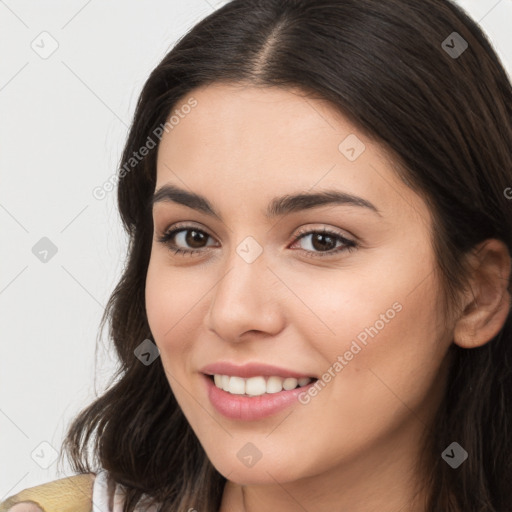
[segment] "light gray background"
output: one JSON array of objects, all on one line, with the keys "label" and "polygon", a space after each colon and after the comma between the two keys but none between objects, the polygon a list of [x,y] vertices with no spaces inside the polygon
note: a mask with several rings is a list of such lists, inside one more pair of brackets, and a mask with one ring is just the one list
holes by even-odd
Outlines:
[{"label": "light gray background", "polygon": [[[121,273],[127,242],[116,211],[115,190],[99,201],[92,196],[93,189],[108,180],[115,172],[139,92],[148,75],[177,39],[199,20],[226,2],[211,0],[154,0],[150,2],[83,0],[54,1],[0,0],[0,200],[1,252],[0,277],[1,345],[0,372],[0,501],[22,489],[71,474],[68,469],[58,474],[56,463],[50,464],[55,450],[59,451],[65,428],[76,413],[102,391],[115,366],[115,359],[103,343],[99,347],[95,372],[95,344],[102,310]],[[512,76],[512,0],[462,0],[458,1],[487,32],[508,72]],[[57,248],[57,253],[44,264],[31,250],[42,237],[48,237]],[[52,49],[52,45],[59,44],[55,52],[47,58],[40,57]]]}]

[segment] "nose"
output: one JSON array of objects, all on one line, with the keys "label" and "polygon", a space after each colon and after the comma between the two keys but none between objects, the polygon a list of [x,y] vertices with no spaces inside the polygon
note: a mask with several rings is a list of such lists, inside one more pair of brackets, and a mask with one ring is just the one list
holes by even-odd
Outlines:
[{"label": "nose", "polygon": [[234,342],[239,342],[256,333],[270,335],[277,335],[284,327],[284,319],[283,302],[279,300],[283,285],[273,272],[268,268],[263,253],[253,263],[248,263],[236,253],[234,253],[217,284],[212,290],[211,303],[205,319],[206,325],[209,330],[214,332],[225,341]]}]

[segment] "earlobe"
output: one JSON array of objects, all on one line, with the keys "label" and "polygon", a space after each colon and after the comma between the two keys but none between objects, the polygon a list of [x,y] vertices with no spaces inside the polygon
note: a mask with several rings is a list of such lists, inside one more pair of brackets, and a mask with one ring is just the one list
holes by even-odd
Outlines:
[{"label": "earlobe", "polygon": [[455,325],[453,337],[456,344],[464,348],[473,348],[484,345],[497,335],[504,325],[511,310],[511,297],[509,289],[509,285],[511,270],[511,258],[507,247],[502,241],[495,239],[488,239],[480,244],[474,249],[469,257],[472,270],[470,282],[470,289],[466,296],[466,305]]}]

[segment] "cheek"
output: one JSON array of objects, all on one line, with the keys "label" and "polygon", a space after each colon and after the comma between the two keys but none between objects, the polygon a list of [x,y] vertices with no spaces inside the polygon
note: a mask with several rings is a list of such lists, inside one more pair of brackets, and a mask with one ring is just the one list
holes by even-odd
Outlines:
[{"label": "cheek", "polygon": [[156,341],[161,338],[163,333],[171,326],[168,316],[169,310],[169,295],[171,290],[165,273],[160,271],[159,265],[156,264],[152,255],[149,265],[146,278],[145,297],[146,313],[151,331]]},{"label": "cheek", "polygon": [[175,336],[180,329],[180,325],[187,312],[187,304],[186,295],[189,289],[183,286],[180,281],[173,278],[173,273],[154,260],[150,260],[146,280],[145,298],[146,304],[146,313],[151,331],[155,341],[160,350],[163,361],[169,348],[172,348],[171,340],[183,340],[183,337]]},{"label": "cheek", "polygon": [[192,413],[189,396],[184,390],[187,377],[189,356],[192,349],[191,342],[190,315],[194,310],[190,311],[191,305],[197,301],[197,297],[192,297],[193,293],[190,286],[186,286],[178,280],[176,274],[168,269],[151,261],[147,272],[145,294],[147,318],[153,338],[159,350],[162,364],[170,387],[180,407],[189,418]]},{"label": "cheek", "polygon": [[[362,308],[342,309],[345,315],[331,318],[330,323],[337,335],[317,337],[313,342],[327,363],[320,381],[324,382],[316,396],[311,396],[303,411],[302,428],[311,445],[311,451],[319,454],[318,467],[332,462],[330,453],[344,454],[375,443],[407,424],[413,429],[421,427],[429,421],[437,406],[445,385],[440,373],[446,349],[440,341],[439,334],[427,328],[435,320],[436,310],[426,299],[429,292],[416,294],[398,294],[401,307],[392,308],[397,294],[383,295],[383,300]],[[321,419],[324,439],[330,439],[328,456],[324,441],[315,436],[317,424],[307,420],[312,417]],[[385,315],[388,310],[388,324],[379,318],[381,313]],[[359,339],[367,339],[365,344]]]},{"label": "cheek", "polygon": [[[347,268],[321,287],[309,286],[308,299],[328,329],[331,338],[338,340],[333,348],[338,353],[348,351],[357,352],[357,358],[362,366],[377,364],[383,360],[400,366],[400,359],[410,359],[413,355],[428,356],[441,333],[436,331],[435,326],[439,324],[437,303],[440,291],[436,278],[433,256],[425,240],[417,240],[416,251],[413,255],[405,246],[398,245],[361,266],[364,270]],[[358,353],[357,344],[361,349]]]},{"label": "cheek", "polygon": [[164,367],[176,374],[182,374],[185,368],[183,364],[193,347],[194,331],[200,328],[201,320],[206,313],[207,301],[205,296],[210,288],[200,276],[200,272],[193,273],[183,270],[170,268],[163,258],[158,256],[150,261],[146,278],[145,298],[147,319],[154,339],[160,351]]},{"label": "cheek", "polygon": [[394,407],[401,408],[404,402],[419,405],[434,384],[448,347],[444,338],[446,334],[436,327],[439,323],[437,300],[440,292],[429,249],[425,246],[423,254],[400,258],[400,254],[408,254],[399,248],[372,264],[365,265],[364,272],[353,269],[343,269],[333,274],[308,278],[294,279],[294,292],[305,301],[310,311],[305,314],[297,305],[297,314],[293,320],[325,362],[324,377],[333,394],[332,399],[353,410],[380,411],[384,418]]},{"label": "cheek", "polygon": [[[414,411],[418,418],[424,417],[425,423],[435,407],[443,387],[440,371],[449,345],[442,340],[442,333],[435,330],[437,312],[433,289],[426,281],[412,293],[408,290],[382,295],[383,300],[367,305],[362,313],[355,311],[345,324],[347,330],[342,343],[331,354],[331,360],[335,360],[338,355],[343,355],[345,360],[340,376],[335,379],[334,401],[345,410],[360,411],[351,419],[353,428],[359,428],[361,432],[373,425],[375,433],[387,423],[398,424]],[[375,423],[376,419],[381,422],[380,426]],[[340,329],[343,324],[338,322]]]}]

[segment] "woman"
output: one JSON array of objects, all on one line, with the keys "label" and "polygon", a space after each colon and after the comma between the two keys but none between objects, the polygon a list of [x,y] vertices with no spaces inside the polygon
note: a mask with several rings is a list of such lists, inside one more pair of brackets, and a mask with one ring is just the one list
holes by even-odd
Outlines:
[{"label": "woman", "polygon": [[[120,165],[118,189],[119,211],[131,241],[126,269],[104,313],[123,368],[109,389],[74,420],[64,446],[82,480],[75,495],[92,497],[82,510],[246,511],[338,511],[497,512],[512,510],[511,398],[512,370],[511,270],[512,234],[512,93],[510,81],[484,34],[462,10],[447,0],[314,0],[234,0],[198,23],[155,68],[142,91]],[[30,499],[39,504],[37,498],[15,497],[8,506]],[[72,478],[58,485],[79,486]]]}]

